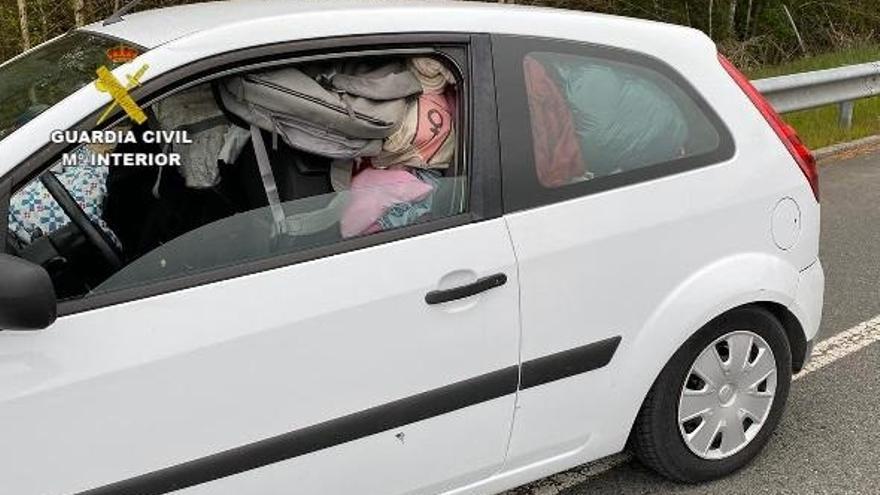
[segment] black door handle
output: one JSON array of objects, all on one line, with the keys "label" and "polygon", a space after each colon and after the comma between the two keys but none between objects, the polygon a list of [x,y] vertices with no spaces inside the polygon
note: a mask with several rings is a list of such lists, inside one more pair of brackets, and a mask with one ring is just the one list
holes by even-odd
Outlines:
[{"label": "black door handle", "polygon": [[492,289],[498,287],[505,285],[507,281],[507,276],[503,273],[498,273],[480,279],[470,284],[460,286],[449,289],[432,291],[425,295],[425,302],[430,305],[435,305],[469,297]]}]

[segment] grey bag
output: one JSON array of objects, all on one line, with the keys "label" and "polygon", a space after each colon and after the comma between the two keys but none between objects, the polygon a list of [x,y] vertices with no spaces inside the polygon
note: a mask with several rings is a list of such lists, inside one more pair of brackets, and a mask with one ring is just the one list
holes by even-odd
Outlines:
[{"label": "grey bag", "polygon": [[365,61],[357,60],[338,62],[323,67],[317,65],[304,68],[304,71],[322,84],[330,86],[335,91],[339,91],[352,95],[379,101],[395,100],[412,96],[422,93],[423,87],[416,74],[411,71],[404,62],[387,62],[378,64]]},{"label": "grey bag", "polygon": [[273,236],[308,234],[337,220],[341,199],[323,210],[306,215],[287,216],[281,203],[265,144],[260,129],[272,132],[274,137],[280,135],[289,146],[315,154],[338,159],[346,159],[379,155],[383,140],[397,130],[406,112],[408,97],[420,94],[423,89],[417,78],[401,63],[372,67],[366,64],[313,66],[304,70],[289,68],[229,78],[219,86],[220,97],[225,109],[249,123],[256,157],[274,224]]},{"label": "grey bag", "polygon": [[223,105],[233,114],[262,129],[278,134],[291,146],[311,153],[334,158],[351,158],[377,155],[381,150],[381,141],[398,129],[406,110],[406,98],[417,95],[421,92],[421,86],[416,77],[400,62],[374,67],[362,64],[353,65],[315,66],[303,69],[289,68],[230,78],[220,85],[220,94]]}]

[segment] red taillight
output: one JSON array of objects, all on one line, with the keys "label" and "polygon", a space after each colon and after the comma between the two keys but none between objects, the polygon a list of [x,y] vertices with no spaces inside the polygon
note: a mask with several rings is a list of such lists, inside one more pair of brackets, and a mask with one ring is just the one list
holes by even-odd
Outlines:
[{"label": "red taillight", "polygon": [[772,106],[740,71],[722,55],[718,55],[721,64],[760,112],[797,162],[801,170],[809,182],[817,201],[819,200],[819,186],[818,171],[815,159],[810,151],[799,137],[793,127],[786,123],[782,119]]}]

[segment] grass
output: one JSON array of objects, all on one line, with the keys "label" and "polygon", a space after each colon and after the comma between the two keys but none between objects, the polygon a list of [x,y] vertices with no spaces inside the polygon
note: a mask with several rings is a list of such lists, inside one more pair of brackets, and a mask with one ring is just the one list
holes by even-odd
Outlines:
[{"label": "grass", "polygon": [[[808,146],[815,149],[834,144],[853,140],[872,135],[880,134],[880,97],[856,100],[852,130],[844,130],[838,126],[838,107],[835,105],[785,114],[784,119],[796,128],[801,137]],[[868,45],[855,48],[800,59],[776,66],[761,67],[748,72],[749,77],[756,79],[793,73],[811,71],[880,60],[880,45]]]},{"label": "grass", "polygon": [[790,113],[783,116],[798,132],[804,142],[812,149],[816,149],[833,144],[850,141],[864,137],[880,134],[880,96],[856,101],[854,113],[853,126],[849,131],[838,127],[838,106],[830,106]]},{"label": "grass", "polygon": [[779,65],[759,67],[753,70],[748,71],[748,76],[753,79],[758,79],[800,72],[804,72],[869,62],[880,61],[880,45],[865,45],[846,49],[797,59]]}]

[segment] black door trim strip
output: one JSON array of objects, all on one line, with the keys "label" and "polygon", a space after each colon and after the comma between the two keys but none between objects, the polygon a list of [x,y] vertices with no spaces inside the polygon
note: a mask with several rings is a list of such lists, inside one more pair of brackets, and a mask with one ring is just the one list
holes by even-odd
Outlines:
[{"label": "black door trim strip", "polygon": [[620,335],[580,347],[528,361],[523,362],[520,389],[523,390],[604,367],[610,362],[621,340]]},{"label": "black door trim strip", "polygon": [[515,393],[518,387],[526,389],[603,367],[610,362],[621,339],[616,337],[523,363],[521,378],[518,366],[513,366],[315,425],[128,479],[81,492],[76,495],[160,495],[209,482],[301,456],[502,397]]}]

